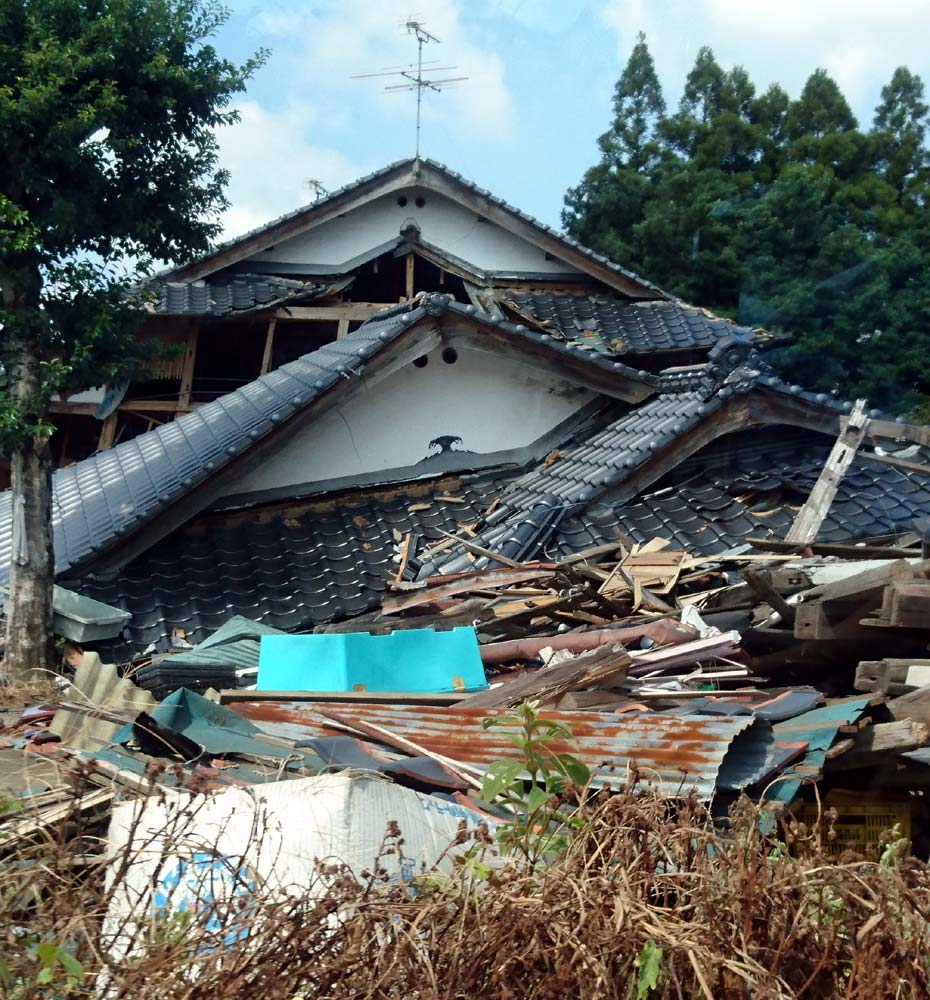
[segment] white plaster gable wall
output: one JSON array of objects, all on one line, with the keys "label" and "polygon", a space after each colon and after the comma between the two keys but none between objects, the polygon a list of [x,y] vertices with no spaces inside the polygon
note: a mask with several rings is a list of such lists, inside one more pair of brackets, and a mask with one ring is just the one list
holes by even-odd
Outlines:
[{"label": "white plaster gable wall", "polygon": [[[484,352],[458,348],[458,360],[451,365],[442,360],[443,348],[435,349],[422,369],[410,363],[354,397],[347,406],[326,412],[301,429],[282,448],[232,486],[228,495],[337,479],[410,466],[440,452],[440,446],[429,447],[432,440],[447,436],[462,438],[453,448],[484,454],[528,446],[594,399],[595,393],[516,361]],[[462,468],[468,467],[472,457],[463,455]]]},{"label": "white plaster gable wall", "polygon": [[[419,228],[423,240],[483,270],[534,273],[578,273],[577,269],[560,260],[547,260],[544,251],[495,224],[481,220],[477,215],[443,196],[425,189],[413,188],[384,196],[250,258],[262,262],[287,262],[337,267],[397,237],[408,221],[413,220]],[[425,200],[422,208],[415,205],[418,196]],[[408,203],[402,207],[397,201],[403,195]]]}]

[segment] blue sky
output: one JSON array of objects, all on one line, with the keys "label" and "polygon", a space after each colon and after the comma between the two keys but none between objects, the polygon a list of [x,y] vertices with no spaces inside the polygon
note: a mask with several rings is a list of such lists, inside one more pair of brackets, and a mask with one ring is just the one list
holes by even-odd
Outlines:
[{"label": "blue sky", "polygon": [[414,94],[384,94],[381,80],[350,77],[415,60],[415,44],[402,27],[409,15],[417,15],[442,42],[423,58],[437,58],[470,78],[461,87],[424,98],[422,151],[552,225],[558,225],[563,194],[597,158],[596,139],[609,123],[612,89],[640,29],[645,30],[670,107],[678,103],[682,82],[701,44],[710,45],[724,67],[742,63],[759,89],[778,80],[794,97],[813,68],[824,65],[840,83],[860,121],[869,122],[881,88],[898,65],[906,64],[930,83],[930,0],[684,0],[361,0],[228,0],[233,14],[215,43],[223,54],[240,60],[262,45],[273,52],[238,102],[243,121],[220,134],[222,162],[233,174],[228,193],[233,205],[224,218],[225,235],[230,238],[311,200],[311,178],[332,189],[414,151]]}]

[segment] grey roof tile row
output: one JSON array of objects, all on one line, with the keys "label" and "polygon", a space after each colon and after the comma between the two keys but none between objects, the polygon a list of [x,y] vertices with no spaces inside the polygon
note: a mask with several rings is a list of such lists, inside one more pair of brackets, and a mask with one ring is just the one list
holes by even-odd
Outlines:
[{"label": "grey roof tile row", "polygon": [[[570,513],[562,520],[553,552],[566,553],[615,539],[615,528],[641,543],[655,537],[669,538],[675,545],[710,555],[717,554],[745,544],[749,538],[783,538],[819,474],[830,448],[823,446],[781,459],[756,449],[741,449],[722,456],[709,456],[704,463],[690,466],[689,481],[676,485],[664,485],[616,508],[596,503],[582,513]],[[924,516],[930,507],[930,476],[857,458],[844,477],[817,537],[823,542],[872,537],[909,530],[915,517]]]},{"label": "grey roof tile row", "polygon": [[741,333],[752,337],[752,332],[700,309],[675,301],[651,301],[635,302],[615,296],[506,290],[500,297],[505,307],[510,304],[545,328],[566,338],[586,344],[592,349],[616,355],[643,354],[665,351],[709,348],[722,339]]},{"label": "grey roof tile row", "polygon": [[208,514],[196,518],[109,578],[85,576],[75,582],[85,594],[105,595],[107,601],[133,613],[124,646],[110,650],[114,657],[141,650],[153,643],[167,650],[172,628],[183,628],[192,642],[201,642],[235,614],[290,632],[365,612],[378,606],[389,574],[397,568],[394,559],[398,546],[394,532],[415,532],[421,539],[441,540],[443,531],[454,532],[484,511],[512,474],[504,471],[453,482],[447,478],[431,486],[418,484],[388,493],[370,490],[327,497],[325,501],[289,508],[257,519]]},{"label": "grey roof tile row", "polygon": [[335,282],[309,282],[268,275],[239,274],[229,278],[192,282],[155,281],[144,290],[155,296],[152,307],[157,315],[184,315],[221,316],[312,301],[326,295],[334,294],[346,286],[348,279]]},{"label": "grey roof tile row", "polygon": [[[609,423],[602,429],[571,447],[549,464],[543,463],[517,479],[502,493],[500,505],[489,520],[489,526],[475,540],[485,548],[505,554],[504,546],[511,546],[526,534],[529,512],[547,509],[558,513],[549,523],[551,534],[559,520],[574,508],[584,507],[605,491],[619,484],[635,469],[720,405],[720,395],[706,399],[697,391],[658,395]],[[457,572],[469,566],[470,561],[462,548],[456,547],[422,567],[420,577],[438,572]],[[536,539],[545,541],[537,530]]]}]

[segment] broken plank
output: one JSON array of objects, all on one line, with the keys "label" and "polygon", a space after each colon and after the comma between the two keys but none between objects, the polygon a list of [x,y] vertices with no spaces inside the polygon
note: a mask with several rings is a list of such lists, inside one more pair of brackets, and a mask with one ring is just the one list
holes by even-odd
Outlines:
[{"label": "broken plank", "polygon": [[434,760],[476,789],[481,787],[481,771],[463,762],[456,761],[428,749],[404,737],[376,724],[347,717],[329,709],[319,709],[318,714],[328,721],[336,723],[339,727],[352,730],[362,735],[412,756],[423,756]]},{"label": "broken plank", "polygon": [[789,604],[775,588],[769,575],[765,573],[746,568],[741,571],[741,575],[760,601],[767,604],[780,615],[782,620],[789,626],[793,626],[796,618],[797,609],[795,605]]},{"label": "broken plank", "polygon": [[521,563],[499,554],[497,554],[475,543],[451,534],[438,528],[440,534],[455,541],[468,551],[474,554],[516,569],[522,568]]},{"label": "broken plank", "polygon": [[842,770],[865,767],[871,767],[884,762],[888,758],[919,748],[926,743],[930,732],[925,724],[908,718],[892,722],[876,724],[863,729],[854,737],[852,748],[837,760],[832,762],[832,770]]},{"label": "broken plank", "polygon": [[865,399],[858,399],[829,456],[814,487],[787,534],[786,541],[801,545],[808,545],[813,542],[834,499],[840,483],[860,446],[869,424],[865,411]]},{"label": "broken plank", "polygon": [[854,687],[858,691],[873,691],[888,694],[894,697],[903,695],[930,682],[930,659],[885,658],[881,660],[861,661],[856,669]]},{"label": "broken plank", "polygon": [[382,613],[387,615],[400,613],[423,604],[427,604],[439,599],[455,596],[480,589],[485,590],[552,578],[552,571],[544,569],[516,570],[511,569],[495,570],[491,569],[483,572],[467,574],[451,582],[400,596],[388,595],[382,600]]},{"label": "broken plank", "polygon": [[519,679],[470,696],[462,703],[462,707],[473,708],[504,708],[517,705],[529,699],[545,702],[556,699],[572,691],[618,683],[624,679],[632,659],[626,649],[618,642],[578,656],[556,666],[543,668]]},{"label": "broken plank", "polygon": [[405,535],[401,546],[399,564],[392,581],[394,586],[402,580],[410,556],[410,552],[412,533],[408,531]]},{"label": "broken plank", "polygon": [[887,701],[887,709],[896,720],[902,720],[909,719],[930,726],[930,684],[919,687],[913,691]]}]

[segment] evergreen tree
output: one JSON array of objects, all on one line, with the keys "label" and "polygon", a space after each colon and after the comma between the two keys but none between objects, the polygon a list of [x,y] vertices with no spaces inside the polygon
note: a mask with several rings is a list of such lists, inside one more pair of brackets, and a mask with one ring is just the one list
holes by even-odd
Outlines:
[{"label": "evergreen tree", "polygon": [[643,207],[649,184],[648,175],[662,157],[662,148],[658,138],[658,129],[665,112],[665,103],[653,60],[646,43],[645,35],[641,32],[616,87],[613,98],[614,117],[610,128],[598,139],[601,161],[587,171],[581,183],[566,194],[562,218],[563,225],[573,237],[630,267],[639,267],[640,258],[632,227],[643,217]]},{"label": "evergreen tree", "polygon": [[928,157],[925,142],[930,113],[930,109],[924,101],[924,87],[920,78],[903,66],[895,70],[891,82],[881,90],[881,101],[875,111],[872,133],[876,142],[876,167],[883,179],[895,189],[899,202],[909,201],[908,209],[913,210],[927,184]]},{"label": "evergreen tree", "polygon": [[658,82],[642,37],[617,87],[614,122],[601,141],[601,160],[567,196],[564,220],[572,234],[659,283],[667,291],[745,322],[791,335],[791,345],[771,352],[770,359],[783,377],[816,389],[868,397],[873,406],[930,417],[930,175],[926,139],[930,116],[921,79],[902,66],[883,89],[870,132],[863,132],[836,82],[823,69],[813,72],[794,101],[777,84],[758,95],[745,68],[723,69],[709,48],[700,49],[675,114],[662,115]]}]

